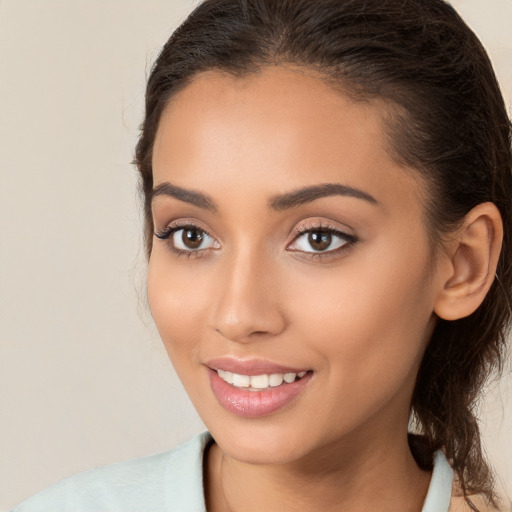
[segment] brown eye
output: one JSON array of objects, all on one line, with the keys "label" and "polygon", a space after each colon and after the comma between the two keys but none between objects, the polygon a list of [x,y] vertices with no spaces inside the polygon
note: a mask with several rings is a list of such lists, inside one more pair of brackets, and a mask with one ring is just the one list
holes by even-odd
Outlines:
[{"label": "brown eye", "polygon": [[298,235],[295,239],[292,244],[288,246],[288,250],[306,253],[325,253],[334,254],[336,251],[352,245],[357,242],[357,238],[353,235],[345,233],[335,229],[327,228],[321,226],[315,228],[300,230]]},{"label": "brown eye", "polygon": [[203,241],[204,237],[204,232],[196,228],[182,229],[182,242],[185,247],[189,249],[196,249],[200,247]]},{"label": "brown eye", "polygon": [[203,230],[195,226],[191,225],[182,227],[172,228],[167,236],[170,240],[172,245],[177,251],[190,252],[197,252],[209,249],[216,249],[220,247],[216,240]]},{"label": "brown eye", "polygon": [[315,231],[309,233],[308,238],[308,242],[312,248],[316,251],[324,251],[329,248],[332,242],[332,233],[325,231]]},{"label": "brown eye", "polygon": [[163,230],[154,233],[157,238],[164,241],[167,240],[171,250],[179,254],[184,253],[192,254],[193,253],[202,253],[207,250],[220,248],[219,242],[205,231],[197,226],[193,225],[186,225],[184,226],[169,226]]}]

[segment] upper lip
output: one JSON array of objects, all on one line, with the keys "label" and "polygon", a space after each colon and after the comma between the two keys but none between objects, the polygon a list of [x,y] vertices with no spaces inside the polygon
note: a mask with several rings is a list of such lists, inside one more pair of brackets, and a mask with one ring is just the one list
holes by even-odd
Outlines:
[{"label": "upper lip", "polygon": [[249,376],[265,374],[275,374],[298,373],[308,371],[308,368],[301,368],[285,366],[285,365],[262,359],[251,359],[243,360],[230,357],[223,357],[221,358],[211,359],[204,364],[212,370],[223,370],[242,375],[249,375]]}]

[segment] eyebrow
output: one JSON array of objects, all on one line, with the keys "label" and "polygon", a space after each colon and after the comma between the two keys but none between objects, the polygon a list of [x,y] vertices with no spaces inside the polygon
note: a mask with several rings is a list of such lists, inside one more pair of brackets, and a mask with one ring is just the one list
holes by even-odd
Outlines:
[{"label": "eyebrow", "polygon": [[201,208],[211,211],[215,213],[218,209],[216,204],[211,198],[206,195],[196,191],[179,187],[168,182],[163,182],[153,189],[151,195],[151,202],[156,197],[164,195],[173,197],[181,201],[192,204]]},{"label": "eyebrow", "polygon": [[[336,195],[355,198],[364,200],[372,204],[378,204],[378,201],[368,193],[356,188],[334,183],[326,183],[302,188],[286,193],[274,196],[270,199],[269,204],[270,208],[275,211],[280,211],[296,207],[309,202],[325,197]],[[210,211],[216,213],[218,208],[215,202],[211,197],[199,192],[174,185],[168,182],[165,182],[160,184],[152,190],[151,197],[151,202],[156,197],[163,195],[172,197]]]},{"label": "eyebrow", "polygon": [[378,201],[368,193],[356,188],[334,183],[327,183],[303,188],[284,194],[275,196],[269,201],[270,207],[274,210],[279,211],[289,209],[325,197],[336,195],[351,197],[364,200],[372,204],[378,204]]}]

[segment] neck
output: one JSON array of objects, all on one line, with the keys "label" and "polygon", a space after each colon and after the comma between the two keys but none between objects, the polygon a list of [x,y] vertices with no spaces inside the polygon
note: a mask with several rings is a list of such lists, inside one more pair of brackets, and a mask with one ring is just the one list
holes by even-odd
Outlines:
[{"label": "neck", "polygon": [[372,510],[400,512],[420,512],[430,482],[430,473],[421,470],[416,464],[408,447],[407,436],[401,432],[383,443],[379,435],[379,442],[371,442],[372,437],[356,436],[334,445],[325,445],[301,460],[285,464],[257,465],[240,462],[223,453],[217,444],[213,444],[207,456],[207,495],[208,510],[213,512],[228,511],[233,512],[274,511],[285,512],[299,509],[310,510],[357,512]]}]

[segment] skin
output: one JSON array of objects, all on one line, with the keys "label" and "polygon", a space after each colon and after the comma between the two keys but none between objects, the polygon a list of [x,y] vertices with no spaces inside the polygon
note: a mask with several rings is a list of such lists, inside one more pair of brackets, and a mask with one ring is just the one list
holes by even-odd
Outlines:
[{"label": "skin", "polygon": [[[206,497],[209,511],[364,510],[420,511],[431,476],[418,468],[406,444],[411,397],[419,365],[435,324],[435,312],[442,316],[448,281],[456,279],[455,245],[435,261],[424,220],[425,186],[414,173],[399,166],[389,154],[385,127],[377,103],[357,103],[332,89],[312,73],[288,67],[267,67],[257,74],[238,79],[219,72],[205,72],[174,97],[164,111],[155,140],[153,163],[155,189],[167,183],[208,196],[217,212],[164,193],[155,196],[152,207],[155,230],[160,231],[173,224],[193,224],[211,236],[201,248],[176,255],[171,240],[154,239],[148,273],[148,295],[152,314],[170,358],[196,409],[216,441],[206,456]],[[228,355],[243,360],[256,357],[314,372],[303,392],[278,412],[258,418],[242,418],[223,409],[211,391],[205,361]],[[268,205],[275,196],[309,186],[328,183],[355,188],[376,200],[334,194],[278,211]],[[306,233],[297,238],[296,227],[318,231],[319,225],[350,234],[355,243],[334,236],[339,249],[314,254]]]}]

